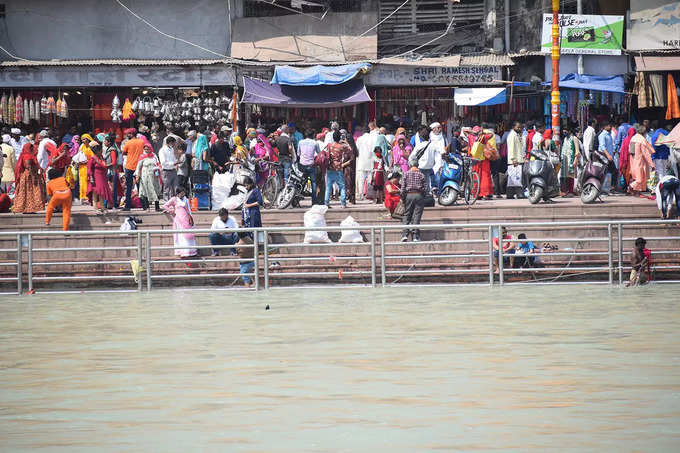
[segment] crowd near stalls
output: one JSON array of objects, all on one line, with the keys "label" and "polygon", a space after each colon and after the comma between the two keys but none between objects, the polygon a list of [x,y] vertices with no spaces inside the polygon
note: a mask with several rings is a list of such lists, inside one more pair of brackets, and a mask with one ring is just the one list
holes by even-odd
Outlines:
[{"label": "crowd near stalls", "polygon": [[[52,208],[66,204],[64,193],[69,190],[72,205],[87,205],[99,213],[112,209],[162,210],[161,203],[171,201],[181,188],[190,204],[200,197],[203,183],[210,193],[211,183],[227,175],[238,175],[230,196],[249,179],[269,200],[268,206],[276,207],[276,199],[293,176],[303,178],[312,203],[344,206],[366,200],[385,205],[389,212],[404,216],[404,204],[411,207],[434,203],[433,197],[445,205],[451,200],[441,198],[453,179],[461,193],[466,185],[476,200],[531,197],[534,178],[532,161],[546,161],[553,175],[547,174],[541,196],[545,199],[584,193],[586,178],[600,178],[597,196],[621,193],[654,197],[660,182],[679,175],[678,130],[673,122],[631,123],[622,118],[600,122],[592,119],[585,129],[564,129],[561,144],[553,141],[552,130],[539,123],[469,123],[458,117],[453,124],[436,122],[414,129],[387,127],[372,121],[349,132],[334,121],[320,130],[299,130],[294,121],[269,130],[248,126],[242,134],[234,131],[230,123],[210,125],[203,130],[183,130],[159,126],[124,129],[122,136],[110,131],[86,131],[74,126],[61,134],[49,127],[30,134],[17,127],[2,130],[2,190],[12,206],[2,206],[16,214],[43,211],[49,198],[62,200],[49,203]],[[423,176],[422,186],[413,187],[414,178],[407,175],[415,169]],[[412,192],[421,192],[422,201],[405,203]],[[590,162],[598,162],[602,172],[593,176]],[[469,173],[455,172],[470,167]]]}]

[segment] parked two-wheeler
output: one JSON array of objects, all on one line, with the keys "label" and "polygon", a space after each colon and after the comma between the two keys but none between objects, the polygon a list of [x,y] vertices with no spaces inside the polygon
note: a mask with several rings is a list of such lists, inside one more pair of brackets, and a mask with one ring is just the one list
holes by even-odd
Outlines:
[{"label": "parked two-wheeler", "polygon": [[593,203],[601,194],[603,185],[608,171],[609,160],[604,153],[595,150],[591,152],[590,159],[585,165],[580,177],[581,197],[581,201],[585,204]]},{"label": "parked two-wheeler", "polygon": [[442,168],[439,175],[439,196],[438,200],[440,205],[445,206],[453,205],[457,200],[460,194],[463,194],[466,203],[472,205],[478,197],[479,191],[479,176],[473,169],[474,164],[478,161],[467,156],[462,156],[456,153],[449,153],[444,160]]},{"label": "parked two-wheeler", "polygon": [[529,194],[528,198],[531,204],[537,204],[540,200],[549,201],[553,197],[559,195],[559,184],[555,169],[553,162],[557,157],[551,156],[549,152],[542,150],[532,150],[530,154],[533,158],[524,164],[523,170],[523,174]]},{"label": "parked two-wheeler", "polygon": [[306,196],[311,198],[311,185],[309,182],[309,178],[299,167],[298,162],[294,162],[291,167],[289,178],[284,187],[277,196],[276,205],[279,209],[285,209],[291,205],[298,208],[300,200]]}]

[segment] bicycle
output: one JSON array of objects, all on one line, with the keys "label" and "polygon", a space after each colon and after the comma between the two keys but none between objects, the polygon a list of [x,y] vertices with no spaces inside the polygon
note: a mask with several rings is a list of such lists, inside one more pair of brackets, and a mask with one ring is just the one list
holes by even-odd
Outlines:
[{"label": "bicycle", "polygon": [[263,204],[265,209],[269,209],[275,207],[278,196],[284,186],[282,166],[279,162],[268,162],[270,169],[269,175],[263,186],[262,190]]},{"label": "bicycle", "polygon": [[480,187],[480,178],[476,171],[472,168],[481,161],[480,160],[467,156],[463,156],[464,171],[463,176],[463,193],[466,204],[473,205],[479,197]]}]

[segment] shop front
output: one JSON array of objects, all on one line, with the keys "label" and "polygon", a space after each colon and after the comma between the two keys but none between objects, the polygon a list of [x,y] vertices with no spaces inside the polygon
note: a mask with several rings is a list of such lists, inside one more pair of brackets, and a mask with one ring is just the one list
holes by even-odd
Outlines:
[{"label": "shop front", "polygon": [[505,93],[505,86],[502,81],[507,77],[507,68],[515,64],[506,56],[484,56],[470,57],[455,55],[441,58],[425,58],[414,62],[403,59],[386,59],[375,65],[374,69],[363,78],[373,99],[370,116],[377,119],[379,124],[394,127],[403,126],[414,130],[421,125],[428,125],[435,121],[453,124],[455,117],[466,117],[470,122],[493,121],[501,121],[504,114],[508,113],[508,103],[506,99],[497,98],[488,102],[476,103],[467,98],[468,102],[463,103],[457,93],[459,89],[467,90],[468,94],[476,92],[483,98],[482,89],[495,88]]},{"label": "shop front", "polygon": [[642,56],[635,56],[636,74],[634,92],[637,96],[636,117],[639,121],[646,119],[660,122],[680,119],[679,97],[678,88],[680,84],[680,56],[669,55],[665,56]]},{"label": "shop front", "polygon": [[236,77],[233,67],[221,61],[138,61],[102,60],[98,61],[24,62],[4,62],[0,71],[0,123],[4,126],[18,126],[27,131],[35,131],[45,127],[56,128],[61,135],[73,125],[86,130],[116,130],[145,123],[150,127],[154,122],[179,129],[197,127],[201,124],[223,118],[234,118],[234,113],[228,110],[232,102]]}]

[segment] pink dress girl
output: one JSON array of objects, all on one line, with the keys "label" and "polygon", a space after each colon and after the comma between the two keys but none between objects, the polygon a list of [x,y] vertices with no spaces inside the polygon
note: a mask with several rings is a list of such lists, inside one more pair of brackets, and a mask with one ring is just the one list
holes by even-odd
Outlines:
[{"label": "pink dress girl", "polygon": [[[165,211],[173,215],[173,230],[185,230],[194,228],[194,221],[191,213],[188,199],[185,197],[180,198],[176,196],[170,199],[163,207]],[[197,255],[195,236],[193,233],[175,233],[173,237],[175,249],[175,255],[185,258],[192,257]]]}]

